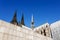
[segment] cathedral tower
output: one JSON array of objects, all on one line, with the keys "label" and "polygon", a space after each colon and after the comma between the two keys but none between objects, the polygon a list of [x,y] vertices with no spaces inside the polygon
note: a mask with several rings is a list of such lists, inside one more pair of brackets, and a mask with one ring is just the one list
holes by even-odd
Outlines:
[{"label": "cathedral tower", "polygon": [[24,17],[22,13],[22,15],[21,24],[24,25],[25,25],[24,22]]},{"label": "cathedral tower", "polygon": [[18,25],[22,27],[23,24],[25,27],[24,21],[24,17],[22,13],[21,23],[20,21]]},{"label": "cathedral tower", "polygon": [[11,22],[12,24],[17,25],[18,25],[17,18],[17,14],[16,16],[17,12],[18,11],[15,11],[14,16]]}]

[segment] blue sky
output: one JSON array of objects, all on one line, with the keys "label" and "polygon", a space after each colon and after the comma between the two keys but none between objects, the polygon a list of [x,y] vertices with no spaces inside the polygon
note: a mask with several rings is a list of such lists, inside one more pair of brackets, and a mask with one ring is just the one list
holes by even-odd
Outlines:
[{"label": "blue sky", "polygon": [[35,27],[36,27],[47,22],[50,24],[56,21],[60,20],[60,1],[58,0],[0,0],[0,19],[4,20],[8,22],[10,22],[11,21],[14,14],[15,10],[17,10],[17,18],[18,22],[21,21],[22,11],[24,15],[24,17],[25,25],[29,27],[31,26],[31,17],[33,13],[34,17],[34,21],[35,25],[34,23]]}]

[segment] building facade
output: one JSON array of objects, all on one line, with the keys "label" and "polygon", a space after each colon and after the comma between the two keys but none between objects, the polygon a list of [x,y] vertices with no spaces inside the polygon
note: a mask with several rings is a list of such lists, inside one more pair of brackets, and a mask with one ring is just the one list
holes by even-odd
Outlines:
[{"label": "building facade", "polygon": [[53,40],[60,40],[60,21],[57,21],[55,22],[50,25],[52,32],[52,36]]},{"label": "building facade", "polygon": [[44,35],[39,34],[33,30],[23,25],[22,26],[22,27],[9,23],[4,21],[0,20],[0,40],[54,40],[52,38],[43,36]]},{"label": "building facade", "polygon": [[37,27],[37,28],[34,29],[34,31],[40,34],[51,38],[52,37],[51,33],[51,29],[49,24],[47,23],[46,23],[42,25]]},{"label": "building facade", "polygon": [[24,16],[22,14],[21,22],[18,22],[17,19],[17,14],[16,16],[17,11],[15,11],[14,15],[11,22],[9,23],[2,20],[0,20],[0,40],[60,40],[60,21],[58,21],[54,23],[51,24],[51,25],[47,23],[44,24],[35,28],[34,25],[34,19],[32,14],[31,27],[32,28],[29,28],[25,25],[24,20]]}]

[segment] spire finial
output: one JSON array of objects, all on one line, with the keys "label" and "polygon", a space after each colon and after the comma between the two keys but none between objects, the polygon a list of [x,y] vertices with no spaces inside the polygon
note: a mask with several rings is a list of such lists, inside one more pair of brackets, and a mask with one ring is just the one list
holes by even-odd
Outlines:
[{"label": "spire finial", "polygon": [[34,22],[33,15],[32,13],[32,22]]},{"label": "spire finial", "polygon": [[33,14],[32,14],[31,25],[32,31],[34,28],[34,21]]}]

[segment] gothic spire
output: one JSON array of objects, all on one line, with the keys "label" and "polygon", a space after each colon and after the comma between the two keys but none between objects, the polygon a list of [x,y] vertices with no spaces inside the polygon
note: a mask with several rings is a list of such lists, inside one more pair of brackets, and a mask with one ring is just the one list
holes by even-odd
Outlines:
[{"label": "gothic spire", "polygon": [[25,27],[24,21],[24,17],[22,12],[22,15],[21,22],[18,23],[18,26],[22,27],[23,24]]},{"label": "gothic spire", "polygon": [[31,25],[32,31],[34,28],[34,19],[32,14],[32,19],[31,22],[32,20]]},{"label": "gothic spire", "polygon": [[25,25],[24,22],[24,17],[22,13],[22,15],[21,24],[24,25]]},{"label": "gothic spire", "polygon": [[17,19],[17,14],[16,16],[17,12],[16,10],[13,17],[13,18],[11,22],[13,24],[17,25],[18,24]]}]

